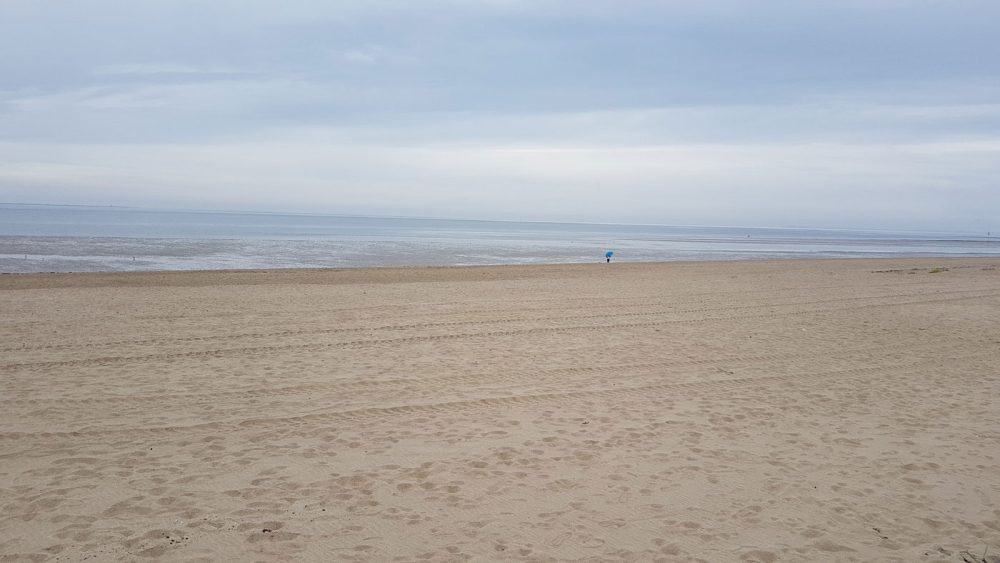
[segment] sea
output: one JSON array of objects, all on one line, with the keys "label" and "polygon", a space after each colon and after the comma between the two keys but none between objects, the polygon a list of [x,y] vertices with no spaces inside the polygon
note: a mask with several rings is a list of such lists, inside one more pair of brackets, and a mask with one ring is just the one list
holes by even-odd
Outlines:
[{"label": "sea", "polygon": [[675,226],[496,221],[278,213],[161,210],[115,207],[0,204],[0,273],[302,268],[340,268],[402,266],[456,266],[518,264],[604,262],[606,253],[613,252],[612,262],[876,257],[1000,257],[1000,236],[980,233],[907,232],[720,226]]}]

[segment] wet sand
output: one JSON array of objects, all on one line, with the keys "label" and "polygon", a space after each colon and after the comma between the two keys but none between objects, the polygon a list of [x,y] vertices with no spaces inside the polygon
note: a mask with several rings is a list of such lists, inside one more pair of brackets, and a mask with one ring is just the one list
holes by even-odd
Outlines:
[{"label": "wet sand", "polygon": [[1000,304],[1000,261],[984,259],[888,259],[453,268],[0,276],[0,559],[51,560],[323,560],[598,559],[735,561],[962,561],[962,551],[1000,553]]}]

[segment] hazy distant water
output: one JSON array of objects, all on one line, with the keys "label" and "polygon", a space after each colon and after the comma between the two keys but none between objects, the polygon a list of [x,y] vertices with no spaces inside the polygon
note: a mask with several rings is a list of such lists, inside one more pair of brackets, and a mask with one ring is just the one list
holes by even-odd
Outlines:
[{"label": "hazy distant water", "polygon": [[977,235],[719,227],[686,227],[507,222],[280,214],[156,211],[120,208],[0,205],[0,272],[165,270],[308,267],[355,267],[405,265],[463,265],[588,262],[602,261],[606,250],[613,250],[618,261],[702,260],[811,257],[1000,256],[1000,239]]}]

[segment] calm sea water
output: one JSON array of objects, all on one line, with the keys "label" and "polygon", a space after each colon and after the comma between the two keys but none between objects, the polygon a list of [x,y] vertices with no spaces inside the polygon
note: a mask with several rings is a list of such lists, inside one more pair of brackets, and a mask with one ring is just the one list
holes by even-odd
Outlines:
[{"label": "calm sea water", "polygon": [[284,214],[160,211],[124,208],[0,205],[0,272],[48,272],[313,267],[357,267],[407,265],[468,265],[589,262],[602,261],[606,250],[613,250],[617,261],[713,260],[821,257],[1000,256],[1000,237],[937,233],[719,227],[690,227],[508,222]]}]

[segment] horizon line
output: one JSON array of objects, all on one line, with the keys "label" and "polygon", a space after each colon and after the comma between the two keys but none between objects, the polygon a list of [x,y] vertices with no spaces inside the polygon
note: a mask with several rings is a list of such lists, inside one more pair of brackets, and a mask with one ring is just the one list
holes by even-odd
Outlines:
[{"label": "horizon line", "polygon": [[632,223],[560,220],[492,219],[414,215],[391,215],[293,211],[262,211],[231,209],[192,208],[178,207],[154,207],[114,204],[81,204],[59,203],[13,202],[0,202],[0,206],[69,207],[99,209],[122,209],[158,212],[213,213],[240,215],[276,215],[355,218],[428,220],[474,222],[517,223],[575,225],[643,227],[707,228],[797,230],[895,233],[928,233],[974,235],[988,237],[995,231],[989,230],[984,234],[971,231],[907,228],[837,227],[795,226],[766,226],[699,224]]}]

